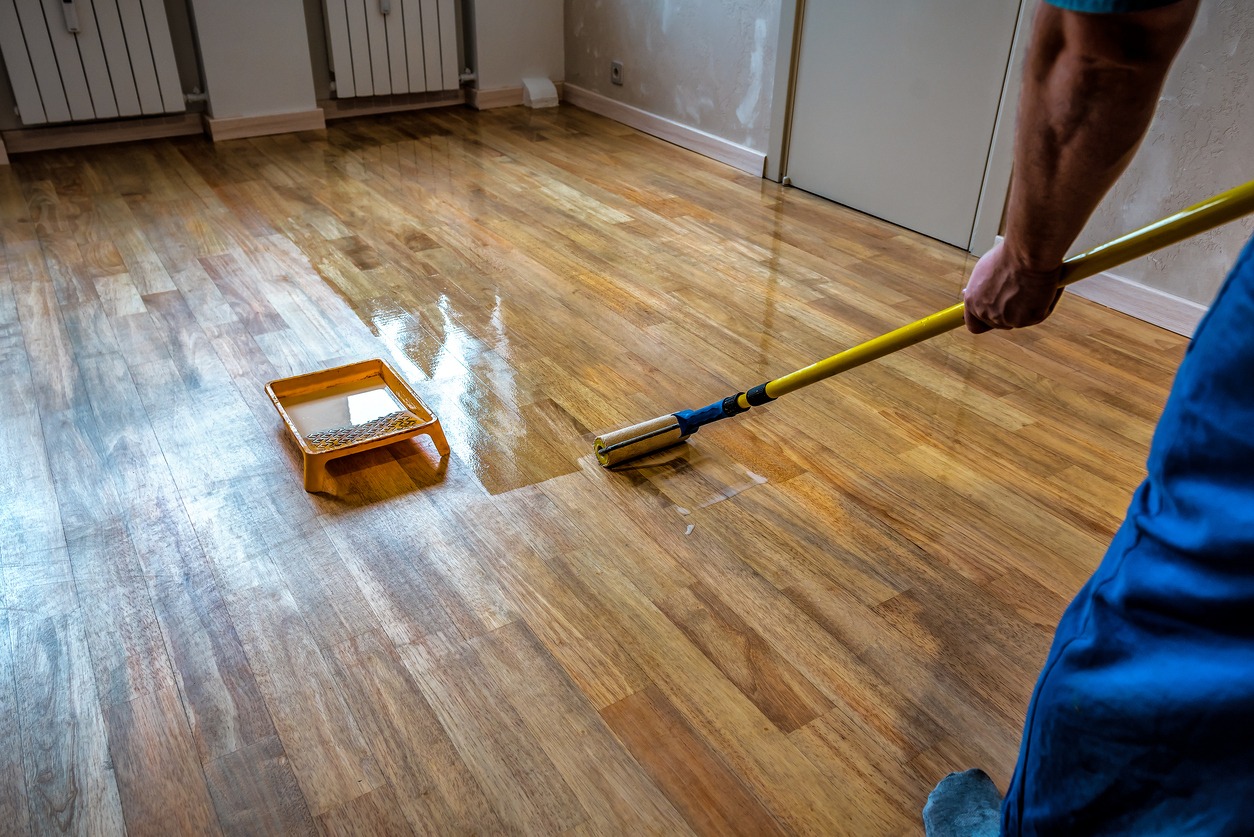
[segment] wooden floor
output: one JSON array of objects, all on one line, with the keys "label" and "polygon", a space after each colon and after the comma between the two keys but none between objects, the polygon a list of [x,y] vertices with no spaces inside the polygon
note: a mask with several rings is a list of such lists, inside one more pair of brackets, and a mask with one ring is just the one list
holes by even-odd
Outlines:
[{"label": "wooden floor", "polygon": [[[325,132],[210,145],[198,138],[16,157],[0,174],[0,833],[9,834],[682,834],[915,834],[926,793],[946,771],[981,765],[1004,787],[1011,771],[1026,701],[1060,610],[1096,564],[1134,485],[1184,339],[1072,298],[1046,327],[1010,335],[949,335],[707,430],[660,462],[609,474],[590,455],[593,433],[712,401],[954,302],[970,262],[962,253],[565,106],[559,110],[441,111],[338,123]],[[296,451],[262,389],[267,380],[376,355],[390,359],[444,422],[454,454],[443,464],[430,446],[406,443],[332,465],[333,495],[305,494]]]}]

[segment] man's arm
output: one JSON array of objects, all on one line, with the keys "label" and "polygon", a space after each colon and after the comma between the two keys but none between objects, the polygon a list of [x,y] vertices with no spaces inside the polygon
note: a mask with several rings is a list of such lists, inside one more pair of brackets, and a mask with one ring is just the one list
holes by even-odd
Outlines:
[{"label": "man's arm", "polygon": [[1042,3],[1036,16],[1021,95],[1015,143],[1015,159],[1007,211],[1005,240],[978,261],[964,294],[967,328],[977,333],[994,328],[1015,328],[1039,323],[1049,315],[1061,292],[1057,290],[1061,261],[1096,206],[1131,159],[1149,125],[1168,70],[1192,23],[1199,0],[1183,0],[1151,10],[1116,14],[1094,14],[1069,11]]}]

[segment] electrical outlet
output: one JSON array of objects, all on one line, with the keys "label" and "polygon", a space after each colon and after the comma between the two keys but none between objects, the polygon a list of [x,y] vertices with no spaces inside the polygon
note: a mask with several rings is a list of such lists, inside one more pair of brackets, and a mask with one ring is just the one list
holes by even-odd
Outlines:
[{"label": "electrical outlet", "polygon": [[620,61],[611,61],[610,78],[611,82],[616,85],[623,85],[623,63]]}]

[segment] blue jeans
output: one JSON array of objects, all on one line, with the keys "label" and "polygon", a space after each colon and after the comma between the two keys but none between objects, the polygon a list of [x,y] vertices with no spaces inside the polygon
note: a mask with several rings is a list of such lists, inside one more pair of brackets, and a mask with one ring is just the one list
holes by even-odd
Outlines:
[{"label": "blue jeans", "polygon": [[1017,767],[1001,813],[1003,835],[1177,835],[1254,834],[1254,243],[1251,239],[1190,344],[1153,438],[1145,480],[1134,494],[1126,517],[1099,567],[1064,614],[1030,704]]}]

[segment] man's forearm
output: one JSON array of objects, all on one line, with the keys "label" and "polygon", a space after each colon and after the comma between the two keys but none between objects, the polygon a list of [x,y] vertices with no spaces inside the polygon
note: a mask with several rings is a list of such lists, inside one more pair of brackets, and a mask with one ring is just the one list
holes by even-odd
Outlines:
[{"label": "man's forearm", "polygon": [[1057,267],[1097,204],[1129,162],[1149,124],[1167,72],[1195,14],[1198,0],[1184,0],[1150,11],[1116,15],[1094,15],[1065,11],[1043,3],[1039,11],[1025,73],[1015,145],[1015,165],[1006,217],[1006,259],[1026,271],[1048,271]]}]

